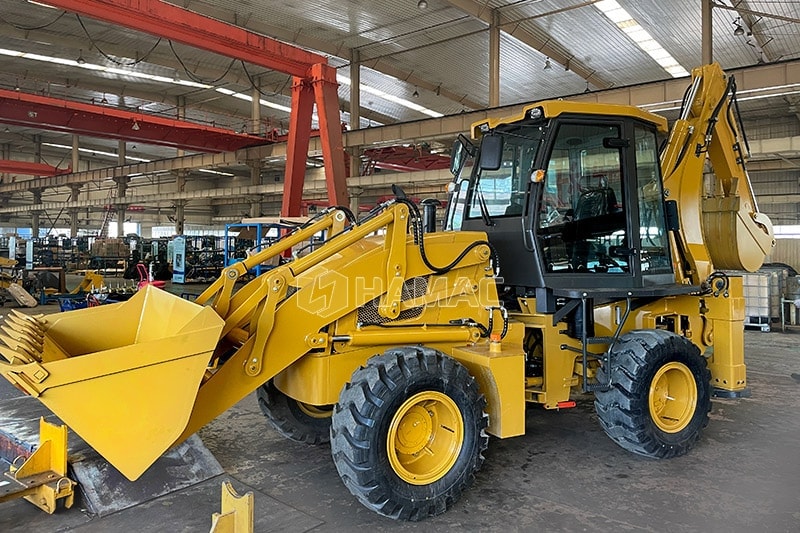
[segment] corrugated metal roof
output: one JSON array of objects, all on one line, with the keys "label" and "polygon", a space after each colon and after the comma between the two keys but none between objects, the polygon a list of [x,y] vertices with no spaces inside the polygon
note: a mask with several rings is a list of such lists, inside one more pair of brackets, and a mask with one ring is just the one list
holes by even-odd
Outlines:
[{"label": "corrugated metal roof", "polygon": [[[467,0],[428,0],[428,9],[418,10],[415,1],[311,0],[300,2],[264,0],[193,0],[185,5],[195,11],[276,37],[326,55],[343,76],[349,77],[350,50],[357,50],[364,65],[361,70],[362,94],[362,127],[379,122],[415,120],[427,116],[396,101],[401,98],[442,114],[452,114],[474,105],[488,105],[488,64],[489,24],[459,8]],[[500,56],[500,105],[504,105],[583,92],[587,87],[594,89],[604,82],[617,87],[669,78],[667,73],[594,5],[584,0],[475,0],[472,4],[482,16],[494,9],[503,16]],[[251,96],[253,80],[259,84],[264,99],[287,108],[290,104],[291,82],[289,76],[176,44],[131,30],[29,4],[23,0],[0,0],[0,47],[74,60],[80,54],[87,62],[170,78],[193,79]],[[251,104],[210,89],[191,88],[123,75],[0,55],[0,88],[18,86],[31,92],[43,91],[85,101],[106,97],[113,105],[121,96],[148,111],[173,114],[178,96],[186,100],[187,118],[238,128],[249,119]],[[714,56],[725,69],[800,57],[800,1],[748,0],[735,3],[739,11],[714,8]],[[701,62],[701,14],[698,0],[618,0],[619,4],[688,71]],[[289,113],[263,106],[262,122],[284,128]],[[338,89],[343,120],[348,120],[350,88],[344,84]],[[565,67],[568,58],[586,68],[584,77]],[[561,58],[550,57],[552,69],[544,70],[547,50],[556,51]],[[744,35],[733,35],[737,24],[743,25]]]}]

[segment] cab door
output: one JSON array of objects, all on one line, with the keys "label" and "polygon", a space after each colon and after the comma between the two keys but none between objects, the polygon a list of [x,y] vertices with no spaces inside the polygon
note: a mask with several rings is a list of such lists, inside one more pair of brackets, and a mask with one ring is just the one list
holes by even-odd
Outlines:
[{"label": "cab door", "polygon": [[532,227],[544,286],[554,288],[631,288],[664,281],[664,274],[671,273],[655,132],[653,128],[633,120],[620,118],[573,117],[555,121],[553,134],[541,164],[546,172],[537,189]]}]

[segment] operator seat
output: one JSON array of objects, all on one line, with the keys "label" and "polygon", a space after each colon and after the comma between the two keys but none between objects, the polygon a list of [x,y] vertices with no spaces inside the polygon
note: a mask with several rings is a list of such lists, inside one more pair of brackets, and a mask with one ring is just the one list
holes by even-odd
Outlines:
[{"label": "operator seat", "polygon": [[583,191],[577,200],[575,211],[575,219],[580,220],[604,215],[615,212],[617,208],[617,200],[613,188],[606,186],[590,188]]}]

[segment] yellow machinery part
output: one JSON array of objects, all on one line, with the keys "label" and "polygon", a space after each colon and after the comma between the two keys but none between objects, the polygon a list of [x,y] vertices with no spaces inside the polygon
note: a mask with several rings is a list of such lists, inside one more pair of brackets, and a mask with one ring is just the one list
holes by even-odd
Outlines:
[{"label": "yellow machinery part", "polygon": [[[481,340],[478,326],[450,323],[468,318],[484,325],[498,304],[485,234],[466,232],[431,234],[426,240],[427,257],[436,265],[447,265],[464,252],[457,266],[440,277],[443,283],[432,282],[429,293],[407,300],[403,280],[434,276],[422,259],[413,235],[408,234],[409,207],[398,202],[346,232],[341,232],[345,214],[335,210],[267,249],[232,266],[193,303],[148,286],[126,302],[46,317],[10,316],[5,324],[10,333],[2,333],[0,373],[19,388],[38,398],[131,481],[137,479],[166,449],[180,442],[262,384],[310,354],[329,353],[332,360],[348,359],[347,377],[357,366],[349,356],[331,352],[342,334],[345,352],[360,350],[359,343],[372,344],[359,363],[388,348],[417,343],[440,345],[447,354],[454,348]],[[239,289],[235,282],[252,266],[322,231],[335,236],[307,255],[270,270]],[[425,308],[417,319],[403,320],[408,327],[391,329],[355,324],[358,309],[376,300],[380,319],[395,320],[412,307]],[[337,371],[336,380],[327,382],[326,397],[332,389],[338,393],[346,379]],[[339,321],[349,314],[346,331],[337,331]],[[302,398],[294,398],[312,406],[328,404]]]},{"label": "yellow machinery part", "polygon": [[94,271],[86,271],[84,277],[78,286],[69,293],[72,294],[80,294],[86,292],[90,292],[94,288],[98,289],[104,285],[104,279],[102,275]]},{"label": "yellow machinery part", "polygon": [[465,366],[478,383],[481,393],[485,395],[487,400],[486,410],[489,415],[488,433],[501,438],[523,435],[525,431],[525,355],[522,349],[522,341],[525,326],[521,323],[511,321],[506,337],[500,342],[494,341],[478,343],[469,346],[457,347],[452,350],[452,356]]},{"label": "yellow machinery part", "polygon": [[661,367],[654,376],[648,392],[648,404],[652,420],[659,429],[667,433],[677,433],[684,429],[691,421],[695,413],[698,399],[698,390],[692,371],[682,363],[674,361]]},{"label": "yellow machinery part", "polygon": [[387,438],[387,457],[394,472],[404,481],[413,485],[428,485],[435,482],[448,473],[457,460],[464,441],[464,423],[457,405],[447,394],[436,391],[424,391],[410,397],[397,410],[390,423]]},{"label": "yellow machinery part", "polygon": [[23,342],[33,362],[0,363],[0,373],[30,395],[36,396],[87,442],[131,480],[138,478],[151,463],[174,443],[185,427],[193,407],[197,391],[222,329],[223,321],[211,308],[204,308],[155,288],[147,287],[126,302],[36,319],[29,317],[28,327],[6,321],[18,334],[28,338]]},{"label": "yellow machinery part", "polygon": [[212,514],[212,522],[210,533],[253,533],[254,529],[254,494],[250,491],[240,497],[232,486],[230,482],[226,481],[222,483],[221,500],[221,512]]},{"label": "yellow machinery part", "polygon": [[73,505],[75,482],[67,478],[67,427],[51,424],[40,418],[40,442],[38,447],[20,466],[16,466],[17,460],[12,465],[10,471],[5,474],[5,481],[0,477],[0,502],[20,498],[24,498],[51,515],[56,509],[57,501],[63,499],[66,509]]}]

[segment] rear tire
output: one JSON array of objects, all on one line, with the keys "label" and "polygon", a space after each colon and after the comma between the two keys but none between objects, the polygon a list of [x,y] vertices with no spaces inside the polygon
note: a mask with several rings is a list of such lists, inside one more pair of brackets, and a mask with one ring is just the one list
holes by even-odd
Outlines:
[{"label": "rear tire", "polygon": [[334,463],[345,485],[366,507],[382,515],[396,519],[416,521],[443,513],[454,504],[472,482],[484,459],[483,452],[488,446],[486,404],[474,379],[459,362],[435,350],[422,347],[401,347],[371,358],[366,365],[355,371],[351,380],[342,391],[332,419],[331,444]]},{"label": "rear tire", "polygon": [[290,440],[313,445],[328,443],[330,439],[330,432],[332,407],[315,407],[297,401],[281,392],[270,380],[257,390],[258,402],[262,412],[274,428],[283,436]]},{"label": "rear tire", "polygon": [[[694,446],[708,422],[711,405],[710,373],[705,359],[688,339],[664,330],[637,330],[623,335],[612,350],[612,389],[595,393],[595,407],[602,426],[607,435],[623,448],[637,454],[653,458],[669,458],[685,454]],[[599,382],[607,379],[601,369],[598,373]]]}]

